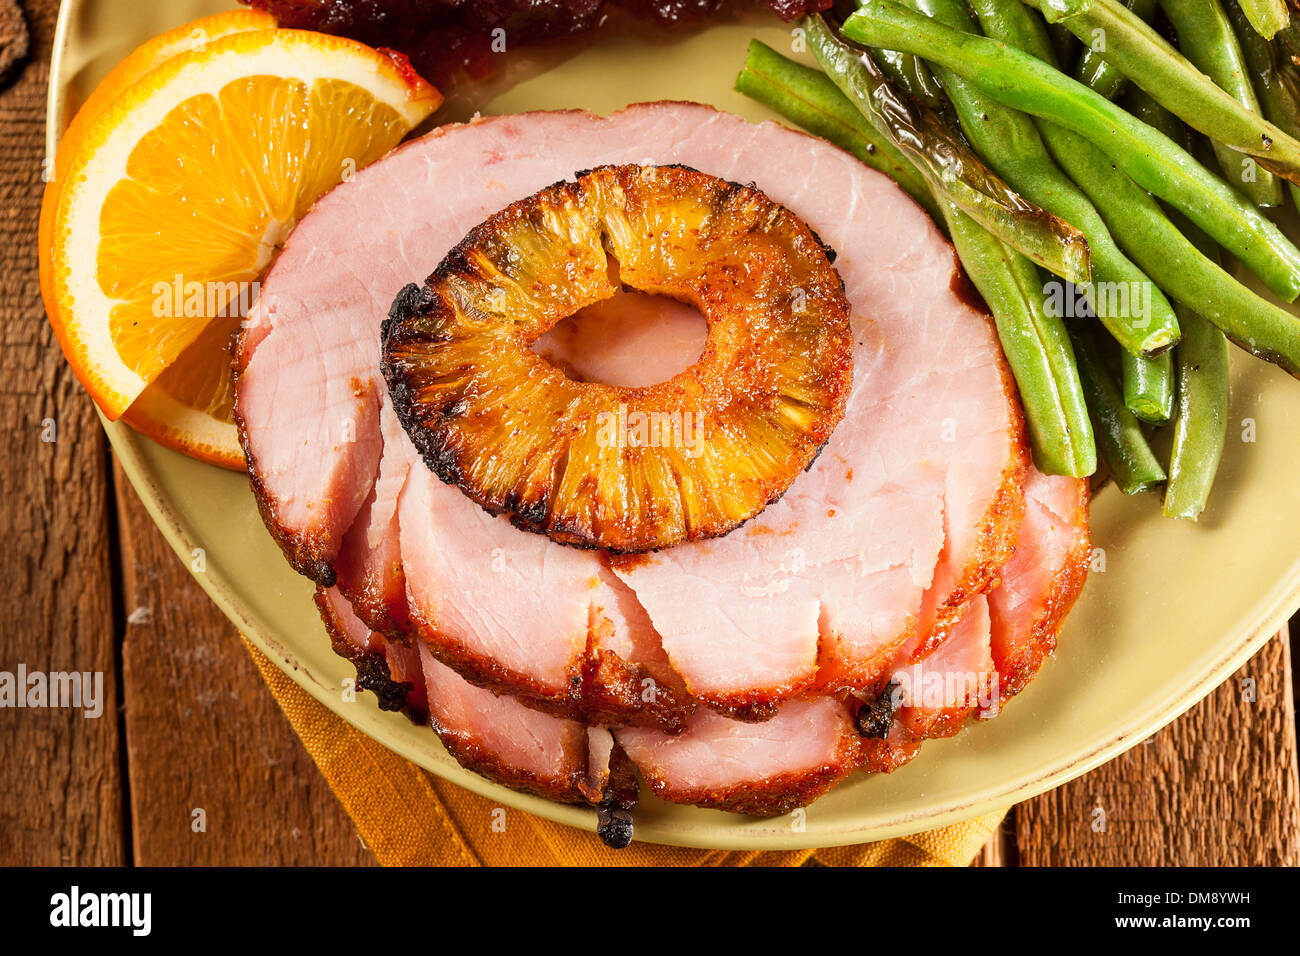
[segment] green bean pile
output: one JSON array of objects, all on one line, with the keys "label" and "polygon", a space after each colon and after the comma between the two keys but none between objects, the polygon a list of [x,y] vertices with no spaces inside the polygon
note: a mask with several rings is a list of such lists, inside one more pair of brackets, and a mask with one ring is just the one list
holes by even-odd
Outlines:
[{"label": "green bean pile", "polygon": [[[1195,520],[1205,508],[1225,442],[1229,398],[1228,343],[1232,342],[1300,378],[1300,318],[1246,288],[1222,263],[1224,252],[1245,266],[1275,295],[1290,303],[1300,295],[1300,251],[1264,211],[1300,199],[1300,27],[1292,25],[1286,0],[862,0],[842,17],[806,16],[799,25],[820,70],[753,42],[736,88],[892,177],[944,228],[992,315],[1020,393],[1036,465],[1046,473],[1085,477],[1101,465],[1125,494],[1162,488],[1165,515]],[[1166,426],[1172,433],[1167,467],[1151,447],[1154,434]]]}]

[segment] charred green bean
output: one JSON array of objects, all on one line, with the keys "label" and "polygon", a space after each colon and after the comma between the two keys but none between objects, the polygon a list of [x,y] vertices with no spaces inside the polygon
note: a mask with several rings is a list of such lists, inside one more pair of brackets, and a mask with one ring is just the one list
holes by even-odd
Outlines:
[{"label": "charred green bean", "polygon": [[858,42],[900,49],[921,56],[967,77],[1001,102],[1085,135],[1139,184],[1179,208],[1254,271],[1277,294],[1292,301],[1300,292],[1300,252],[1258,208],[1205,168],[1178,145],[1091,90],[1033,56],[993,40],[956,31],[921,16],[889,0],[868,0],[844,25],[844,33]]},{"label": "charred green bean", "polygon": [[[1091,254],[1093,282],[1081,287],[1089,306],[1125,350],[1136,355],[1155,354],[1171,346],[1178,338],[1177,322],[1170,302],[1118,248],[1100,215],[1086,195],[1061,171],[1045,147],[1033,118],[999,104],[976,85],[953,71],[941,68],[939,74],[970,142],[999,174],[1026,198],[1080,229],[1087,238]],[[973,33],[978,30],[961,0],[907,0],[914,9],[953,28]]]},{"label": "charred green bean", "polygon": [[866,164],[890,176],[928,211],[937,222],[943,222],[939,207],[924,178],[891,140],[863,121],[861,114],[824,73],[789,59],[755,39],[750,44],[744,66],[735,83],[737,91],[770,107],[817,136],[827,139],[856,156]]},{"label": "charred green bean", "polygon": [[1078,229],[1026,200],[989,169],[935,113],[900,97],[871,56],[840,39],[819,14],[801,20],[811,49],[827,75],[878,132],[890,138],[916,166],[937,198],[947,198],[997,237],[1048,270],[1073,282],[1087,282],[1090,277],[1089,252],[1086,238]]}]

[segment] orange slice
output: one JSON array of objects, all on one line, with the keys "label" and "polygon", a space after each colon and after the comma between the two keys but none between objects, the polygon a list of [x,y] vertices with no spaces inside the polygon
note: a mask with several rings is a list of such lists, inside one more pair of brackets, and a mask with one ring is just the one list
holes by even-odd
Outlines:
[{"label": "orange slice", "polygon": [[70,152],[56,162],[54,212],[41,250],[47,311],[69,363],[109,419],[122,416],[147,435],[202,459],[238,468],[243,463],[232,420],[228,342],[257,292],[257,284],[291,227],[323,192],[385,153],[439,105],[442,97],[404,64],[357,42],[305,31],[253,29],[234,32],[185,47],[118,93],[78,130]]},{"label": "orange slice", "polygon": [[[275,19],[265,12],[248,9],[238,9],[205,17],[157,36],[139,47],[115,67],[92,91],[68,125],[60,140],[44,193],[39,224],[39,248],[48,249],[61,184],[78,145],[90,123],[120,94],[151,71],[177,55],[205,46],[209,42],[234,33],[275,28]],[[51,301],[47,269],[42,268],[40,274],[42,296],[47,303]]]}]

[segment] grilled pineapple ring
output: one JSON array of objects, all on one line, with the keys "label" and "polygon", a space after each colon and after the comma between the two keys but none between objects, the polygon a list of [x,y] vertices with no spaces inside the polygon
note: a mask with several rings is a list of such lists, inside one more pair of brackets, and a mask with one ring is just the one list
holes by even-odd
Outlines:
[{"label": "grilled pineapple ring", "polygon": [[[506,207],[470,232],[421,287],[409,285],[398,296],[383,327],[383,369],[398,416],[429,468],[491,512],[508,515],[518,527],[573,545],[637,553],[727,533],[777,499],[813,460],[843,415],[852,375],[850,309],[828,251],[802,220],[758,191],[680,166],[616,166],[588,171]],[[663,383],[636,389],[573,380],[528,347],[560,320],[613,294],[620,286],[691,303],[710,326],[703,354],[694,365]]]}]

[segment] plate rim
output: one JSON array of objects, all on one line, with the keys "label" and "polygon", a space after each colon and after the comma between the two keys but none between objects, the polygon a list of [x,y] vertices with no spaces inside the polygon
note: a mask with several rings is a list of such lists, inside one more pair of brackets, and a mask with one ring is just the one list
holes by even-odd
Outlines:
[{"label": "plate rim", "polygon": [[[799,833],[792,830],[756,833],[739,826],[734,831],[704,824],[707,835],[695,835],[695,826],[658,824],[648,832],[638,828],[638,841],[719,850],[788,850],[824,848],[878,841],[932,829],[1004,809],[1051,790],[1096,768],[1142,742],[1204,699],[1255,654],[1300,606],[1300,574],[1282,585],[1239,639],[1181,689],[1175,689],[1123,724],[1119,732],[1075,749],[1015,778],[974,791],[967,801],[953,801],[937,810],[899,813],[881,823]],[[187,562],[193,548],[202,546],[188,535],[183,515],[177,513],[158,488],[140,445],[149,440],[121,422],[109,422],[97,405],[95,411],[125,476],[152,520],[193,579],[243,636],[278,666],[299,687],[354,729],[427,771],[506,806],[587,831],[596,829],[596,814],[592,809],[561,803],[505,787],[464,768],[432,763],[415,751],[365,725],[381,712],[368,697],[362,709],[344,705],[340,697],[313,675],[272,635],[264,633],[219,574],[194,572]],[[63,0],[58,14],[51,53],[46,108],[46,156],[53,157],[64,126],[70,75],[64,75],[73,21],[89,0]]]}]

